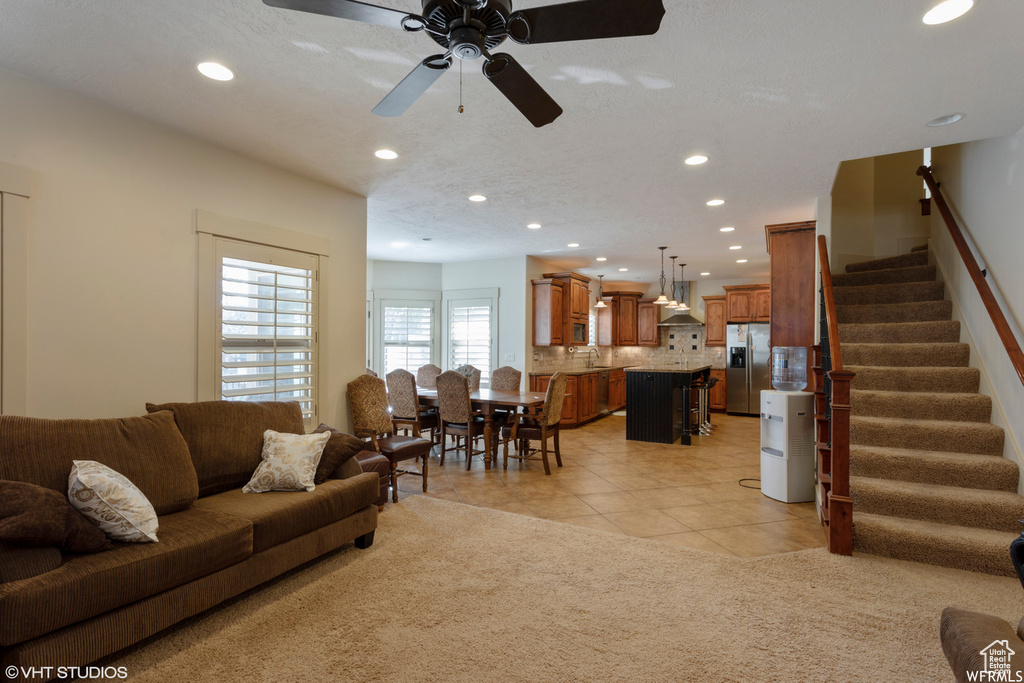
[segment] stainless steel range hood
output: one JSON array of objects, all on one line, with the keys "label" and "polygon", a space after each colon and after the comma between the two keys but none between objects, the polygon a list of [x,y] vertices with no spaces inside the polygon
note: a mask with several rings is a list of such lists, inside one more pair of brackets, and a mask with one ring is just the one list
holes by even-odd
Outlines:
[{"label": "stainless steel range hood", "polygon": [[[659,323],[658,326],[691,326],[695,325],[702,326],[705,324],[691,315],[687,312],[678,313]],[[680,301],[692,305],[689,299],[689,282],[676,282],[676,289],[674,297],[676,301]]]}]

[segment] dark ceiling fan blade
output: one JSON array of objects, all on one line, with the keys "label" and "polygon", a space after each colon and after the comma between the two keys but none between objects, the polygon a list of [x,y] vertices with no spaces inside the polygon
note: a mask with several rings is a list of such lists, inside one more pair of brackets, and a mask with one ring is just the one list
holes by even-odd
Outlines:
[{"label": "dark ceiling fan blade", "polygon": [[515,42],[529,44],[648,35],[658,32],[665,11],[663,0],[582,0],[574,2],[544,6],[517,11],[512,14],[507,23],[509,35]]},{"label": "dark ceiling fan blade", "polygon": [[407,27],[411,30],[417,30],[426,23],[417,15],[351,0],[263,0],[266,5],[279,8],[299,11],[358,21],[400,29]]},{"label": "dark ceiling fan blade", "polygon": [[552,122],[563,113],[562,109],[511,55],[499,52],[484,64],[483,71],[485,75],[519,110],[534,126],[539,128]]},{"label": "dark ceiling fan blade", "polygon": [[402,115],[451,65],[451,58],[445,55],[433,55],[425,59],[416,67],[373,109],[373,113],[385,117],[396,117]]}]

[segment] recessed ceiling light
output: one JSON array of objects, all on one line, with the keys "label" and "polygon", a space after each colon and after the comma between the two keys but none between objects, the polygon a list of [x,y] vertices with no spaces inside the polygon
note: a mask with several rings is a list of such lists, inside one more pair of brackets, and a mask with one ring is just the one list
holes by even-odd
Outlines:
[{"label": "recessed ceiling light", "polygon": [[699,274],[702,276],[708,276],[711,274],[708,272],[703,272]]},{"label": "recessed ceiling light", "polygon": [[604,257],[598,257],[597,256],[596,261],[601,262],[606,262],[608,258]]},{"label": "recessed ceiling light", "polygon": [[961,16],[971,9],[974,4],[974,0],[947,0],[937,5],[927,12],[922,19],[923,23],[930,25],[935,25],[945,23],[953,20]]},{"label": "recessed ceiling light", "polygon": [[532,223],[527,225],[527,228],[533,230],[541,229],[542,225],[538,223]]},{"label": "recessed ceiling light", "polygon": [[581,245],[578,243],[569,243],[567,246],[570,248],[577,248]]},{"label": "recessed ceiling light", "polygon": [[423,240],[421,241],[428,242],[432,241],[432,238],[428,237],[426,237],[421,239]]},{"label": "recessed ceiling light", "polygon": [[930,121],[926,125],[929,127],[939,127],[956,123],[963,119],[963,114],[955,113],[936,118]]},{"label": "recessed ceiling light", "polygon": [[711,207],[720,206],[725,204],[725,200],[719,199],[714,199],[707,202],[706,204]]},{"label": "recessed ceiling light", "polygon": [[628,268],[618,268],[619,272],[627,272],[628,270]]},{"label": "recessed ceiling light", "polygon": [[391,150],[386,149],[382,149],[375,152],[375,157],[385,160],[392,160],[398,158],[399,155],[395,152]]},{"label": "recessed ceiling light", "polygon": [[749,261],[746,259],[740,259],[735,262],[739,263],[746,263]]},{"label": "recessed ceiling light", "polygon": [[730,250],[740,250],[742,247],[739,245],[734,245],[729,247]]},{"label": "recessed ceiling light", "polygon": [[197,65],[197,69],[205,76],[214,80],[223,81],[231,81],[234,77],[234,73],[228,68],[218,63],[212,62],[204,62]]},{"label": "recessed ceiling light", "polygon": [[703,155],[695,155],[686,159],[684,163],[687,165],[695,166],[696,165],[701,165],[705,163],[709,160],[707,156]]},{"label": "recessed ceiling light", "polygon": [[735,228],[733,227],[722,227],[721,229],[720,227],[720,232],[731,232],[735,230]]},{"label": "recessed ceiling light", "polygon": [[402,241],[392,241],[389,246],[392,248],[397,249],[408,247],[410,245],[406,242]]},{"label": "recessed ceiling light", "polygon": [[468,199],[473,202],[483,202],[487,200],[486,196],[480,195],[473,195],[468,198]]}]

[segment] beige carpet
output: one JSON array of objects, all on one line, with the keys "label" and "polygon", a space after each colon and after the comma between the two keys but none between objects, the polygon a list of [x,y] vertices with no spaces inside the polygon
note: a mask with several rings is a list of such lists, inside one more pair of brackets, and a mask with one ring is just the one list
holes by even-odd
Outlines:
[{"label": "beige carpet", "polygon": [[398,681],[872,681],[951,681],[938,639],[940,611],[951,604],[1016,620],[1024,610],[1024,595],[1016,580],[866,555],[835,557],[820,549],[746,560],[517,515],[416,496],[385,509],[374,546],[365,552],[348,547],[251,594],[174,629],[110,663],[127,667],[131,681]]}]

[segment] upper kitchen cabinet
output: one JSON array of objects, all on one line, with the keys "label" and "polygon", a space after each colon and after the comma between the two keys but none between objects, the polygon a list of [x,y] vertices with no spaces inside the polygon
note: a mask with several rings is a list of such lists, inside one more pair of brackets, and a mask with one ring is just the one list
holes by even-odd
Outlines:
[{"label": "upper kitchen cabinet", "polygon": [[739,323],[759,321],[768,321],[770,313],[770,289],[768,284],[758,284],[756,285],[735,285],[722,287],[726,292],[725,298],[726,318],[726,323]]},{"label": "upper kitchen cabinet", "polygon": [[534,334],[533,345],[538,346],[555,346],[587,343],[589,338],[589,278],[576,273],[546,273],[542,279],[532,281],[533,287],[534,317]]},{"label": "upper kitchen cabinet", "polygon": [[813,346],[815,334],[815,243],[816,221],[765,226],[767,245],[770,256],[771,303],[771,342],[773,346]]},{"label": "upper kitchen cabinet", "polygon": [[653,299],[643,299],[638,302],[637,324],[638,330],[637,337],[639,346],[659,346],[659,341],[658,324],[660,320],[660,310],[659,306],[655,304]]},{"label": "upper kitchen cabinet", "polygon": [[705,304],[705,346],[712,347],[724,347],[726,343],[726,295],[702,297]]},{"label": "upper kitchen cabinet", "polygon": [[638,346],[638,319],[640,302],[643,292],[605,292],[603,299],[607,307],[598,310],[598,332],[597,337],[599,346]]}]

